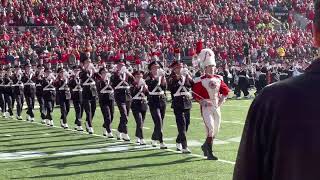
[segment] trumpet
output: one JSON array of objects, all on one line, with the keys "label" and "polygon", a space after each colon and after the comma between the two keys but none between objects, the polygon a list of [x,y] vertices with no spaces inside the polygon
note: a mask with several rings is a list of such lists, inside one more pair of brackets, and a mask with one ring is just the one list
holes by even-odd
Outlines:
[{"label": "trumpet", "polygon": [[168,68],[163,69],[165,70],[165,73],[166,75],[170,75],[171,74],[171,70],[172,69]]},{"label": "trumpet", "polygon": [[196,73],[196,69],[194,67],[190,67],[189,70],[189,71],[192,76],[193,77],[194,77]]},{"label": "trumpet", "polygon": [[21,81],[22,77],[22,76],[19,72],[17,75],[17,80],[20,81]]},{"label": "trumpet", "polygon": [[129,68],[127,70],[131,75],[133,73],[133,69],[130,65]]},{"label": "trumpet", "polygon": [[109,84],[110,83],[111,73],[107,73],[104,79],[104,81],[107,83],[105,84]]},{"label": "trumpet", "polygon": [[161,67],[159,70],[158,68],[157,75],[159,77],[167,75],[166,74],[166,73]]}]

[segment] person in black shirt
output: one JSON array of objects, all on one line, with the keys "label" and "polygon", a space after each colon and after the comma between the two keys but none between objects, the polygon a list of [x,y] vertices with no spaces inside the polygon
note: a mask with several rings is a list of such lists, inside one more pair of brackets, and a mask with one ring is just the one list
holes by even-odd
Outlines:
[{"label": "person in black shirt", "polygon": [[97,93],[95,79],[97,75],[96,70],[91,61],[88,57],[84,62],[84,67],[80,73],[79,75],[83,89],[82,95],[83,97],[83,107],[86,114],[86,129],[89,134],[93,134],[92,121],[95,114],[96,108],[96,103]]},{"label": "person in black shirt", "polygon": [[267,86],[268,82],[267,81],[267,72],[268,72],[266,67],[262,67],[261,70],[258,75],[256,84],[256,88],[257,90],[255,94],[258,95],[262,89],[266,86]]},{"label": "person in black shirt", "polygon": [[5,114],[5,118],[8,118],[8,115],[13,116],[13,97],[12,78],[12,71],[9,66],[6,70],[6,73],[4,77],[4,91],[5,103],[8,110]]},{"label": "person in black shirt", "polygon": [[39,106],[40,107],[41,123],[44,124],[47,122],[45,120],[46,118],[45,108],[44,105],[43,88],[41,83],[42,83],[44,76],[44,67],[40,65],[39,65],[37,70],[35,74],[35,81],[34,81],[36,85],[36,95]]},{"label": "person in black shirt", "polygon": [[53,74],[51,69],[47,68],[45,70],[45,75],[43,79],[42,80],[41,84],[43,88],[44,106],[45,107],[44,112],[46,112],[46,124],[49,126],[53,126],[54,124],[53,119],[51,114],[52,114],[54,106],[54,104],[56,96],[56,90],[53,84],[55,78]]},{"label": "person in black shirt", "polygon": [[82,97],[83,88],[82,88],[79,75],[81,71],[81,67],[78,65],[76,65],[73,70],[73,74],[70,78],[69,85],[71,93],[71,98],[74,106],[75,114],[75,130],[79,131],[83,131],[82,124],[82,120],[83,110],[84,110],[82,105],[83,101],[83,95]]},{"label": "person in black shirt", "polygon": [[36,88],[36,84],[33,82],[36,80],[34,76],[34,74],[31,68],[31,63],[30,65],[29,63],[25,65],[25,72],[23,78],[22,76],[22,81],[24,84],[24,94],[27,104],[28,107],[27,112],[27,121],[33,122],[34,120],[34,112],[33,112],[35,100]]},{"label": "person in black shirt", "polygon": [[0,72],[0,103],[1,111],[4,118],[6,115],[6,110],[5,95],[4,97],[5,93],[4,78],[5,75],[3,67],[1,67]]},{"label": "person in black shirt", "polygon": [[130,141],[130,138],[128,134],[128,130],[127,126],[131,103],[132,98],[130,92],[130,85],[133,81],[133,77],[128,71],[125,66],[125,62],[119,62],[119,64],[117,64],[116,70],[111,77],[112,86],[114,90],[115,101],[116,101],[120,114],[120,120],[118,128],[117,139],[119,140]]},{"label": "person in black shirt", "polygon": [[239,90],[238,88],[237,93],[236,95],[239,100],[241,97],[241,90],[243,93],[245,98],[249,98],[249,90],[248,92],[249,84],[248,73],[247,69],[243,66],[242,66],[240,71],[238,75],[239,79],[238,86]]},{"label": "person in black shirt", "polygon": [[21,115],[24,101],[24,85],[22,81],[21,80],[22,76],[22,72],[20,66],[16,66],[15,69],[15,73],[12,78],[13,84],[13,93],[15,97],[16,103],[17,118],[18,120],[22,120],[22,119]]},{"label": "person in black shirt", "polygon": [[192,100],[191,102],[192,96],[190,90],[193,84],[193,81],[187,69],[184,69],[182,63],[175,62],[170,66],[172,69],[172,73],[168,81],[168,89],[170,90],[172,99],[172,106],[176,118],[176,122],[178,130],[178,135],[176,139],[177,147],[177,151],[182,151],[182,153],[192,153],[188,148],[186,135],[190,122],[190,110],[192,106]]},{"label": "person in black shirt", "polygon": [[114,93],[110,80],[111,75],[112,74],[108,73],[107,69],[103,67],[99,71],[100,78],[97,81],[97,89],[98,91],[100,108],[104,119],[103,128],[103,136],[107,136],[109,138],[113,138],[113,135],[111,129],[111,124],[113,120],[114,114]]},{"label": "person in black shirt", "polygon": [[69,128],[69,127],[67,123],[67,116],[69,112],[70,108],[70,104],[71,94],[70,89],[68,85],[68,75],[64,69],[63,68],[59,68],[57,71],[58,75],[57,79],[55,80],[54,85],[56,87],[57,91],[57,95],[60,103],[60,107],[61,117],[62,119],[60,123],[61,127],[65,129]]},{"label": "person in black shirt", "polygon": [[137,139],[136,138],[136,143],[142,145],[146,145],[146,143],[144,139],[143,130],[144,123],[147,110],[148,109],[146,93],[147,95],[148,91],[148,90],[145,82],[143,78],[144,72],[138,70],[133,73],[134,78],[135,76],[135,81],[133,82],[131,87],[130,90],[133,98],[132,99],[131,109],[136,122],[136,130],[135,135]]},{"label": "person in black shirt", "polygon": [[163,139],[163,126],[166,108],[166,100],[165,91],[167,87],[167,81],[166,83],[165,72],[159,67],[161,67],[159,63],[155,61],[152,61],[148,66],[149,71],[150,71],[147,77],[146,78],[146,85],[147,83],[149,93],[148,94],[148,103],[150,111],[154,124],[154,130],[152,136],[152,147],[156,147],[158,140],[160,143],[160,149],[167,149],[167,147],[164,142]]},{"label": "person in black shirt", "polygon": [[320,178],[318,166],[320,159],[318,152],[320,152],[320,143],[319,139],[320,135],[319,126],[319,102],[320,98],[319,94],[320,88],[319,83],[314,83],[320,81],[320,59],[317,59],[307,68],[305,73],[299,76],[287,79],[271,85],[262,90],[252,103],[248,113],[240,145],[234,171],[233,180],[290,180],[294,179],[299,180],[303,179],[310,180],[317,180]]}]

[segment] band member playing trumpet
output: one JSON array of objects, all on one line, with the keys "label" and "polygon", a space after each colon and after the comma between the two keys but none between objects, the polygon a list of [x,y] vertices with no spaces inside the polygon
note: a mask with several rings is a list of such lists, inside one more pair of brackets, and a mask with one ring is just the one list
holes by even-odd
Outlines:
[{"label": "band member playing trumpet", "polygon": [[148,76],[146,78],[146,85],[147,83],[149,93],[148,94],[148,103],[150,111],[154,124],[154,130],[152,136],[152,147],[156,147],[158,140],[160,143],[160,149],[167,149],[167,147],[163,141],[163,124],[165,115],[166,107],[166,99],[165,92],[167,85],[166,79],[165,76],[165,72],[159,67],[161,67],[159,63],[155,61],[152,61],[148,66],[148,68],[150,72]]},{"label": "band member playing trumpet", "polygon": [[8,115],[13,116],[13,92],[12,85],[13,83],[11,77],[12,79],[12,71],[10,67],[7,67],[5,76],[4,77],[4,83],[5,95],[4,93],[5,101],[5,109],[6,107],[8,111],[5,112],[5,118],[8,118]]},{"label": "band member playing trumpet", "polygon": [[108,137],[109,138],[113,138],[113,135],[111,129],[111,124],[113,120],[114,114],[114,92],[112,87],[111,86],[110,79],[111,75],[104,66],[99,71],[100,77],[98,81],[97,82],[97,88],[99,96],[99,102],[101,111],[104,119],[103,128],[103,135]]},{"label": "band member playing trumpet", "polygon": [[33,112],[35,101],[36,85],[34,82],[35,80],[33,75],[34,75],[31,68],[31,64],[27,63],[25,66],[25,72],[23,78],[22,76],[22,81],[24,84],[24,94],[27,104],[28,109],[27,110],[27,121],[29,121],[33,122],[34,120],[34,112]]},{"label": "band member playing trumpet", "polygon": [[192,96],[190,90],[193,84],[193,81],[187,69],[183,68],[183,63],[174,62],[170,67],[172,68],[172,73],[168,81],[168,89],[170,90],[172,99],[172,106],[176,118],[176,122],[178,130],[178,135],[176,139],[177,151],[181,151],[183,153],[192,153],[188,148],[186,136],[190,122],[190,110],[192,106],[192,100],[191,102]]},{"label": "band member playing trumpet", "polygon": [[135,135],[137,139],[136,138],[136,143],[142,145],[146,145],[146,143],[144,139],[143,130],[144,122],[146,114],[146,112],[148,108],[146,95],[148,91],[146,84],[143,78],[144,73],[143,72],[138,70],[133,73],[133,75],[135,79],[131,87],[132,100],[131,109],[136,122],[136,130]]},{"label": "band member playing trumpet", "polygon": [[5,72],[3,68],[3,65],[0,69],[0,103],[1,111],[4,118],[6,115],[6,110],[5,95],[5,89],[4,80]]},{"label": "band member playing trumpet", "polygon": [[77,65],[76,65],[73,70],[73,75],[71,75],[69,83],[69,85],[71,93],[71,98],[74,106],[75,114],[75,126],[76,124],[75,130],[79,131],[83,131],[82,124],[83,106],[82,107],[83,99],[83,94],[82,96],[83,89],[81,85],[80,77],[79,75],[81,71],[81,66]]},{"label": "band member playing trumpet", "polygon": [[115,100],[117,104],[118,108],[120,112],[120,120],[118,128],[117,139],[119,140],[130,141],[130,138],[128,134],[128,130],[127,126],[129,113],[132,99],[130,91],[130,83],[131,85],[134,79],[133,76],[129,73],[125,66],[125,63],[122,61],[117,64],[116,69],[111,78],[112,86],[114,90]]},{"label": "band member playing trumpet", "polygon": [[41,123],[44,124],[46,123],[45,118],[46,120],[45,106],[43,94],[43,88],[41,83],[42,83],[44,76],[44,67],[42,65],[38,65],[37,70],[35,74],[36,91],[36,95],[37,99],[40,109],[41,119]]},{"label": "band member playing trumpet", "polygon": [[59,68],[57,72],[58,74],[58,76],[55,82],[54,83],[55,88],[56,86],[57,91],[57,95],[59,100],[60,106],[61,117],[62,119],[60,123],[61,127],[65,129],[69,128],[67,122],[67,116],[69,112],[70,108],[70,104],[71,94],[70,89],[68,85],[68,76],[69,76],[66,71],[62,68]]},{"label": "band member playing trumpet", "polygon": [[15,73],[12,78],[13,84],[13,92],[16,102],[17,119],[19,120],[23,120],[22,119],[21,115],[24,101],[24,85],[22,81],[21,80],[22,76],[22,72],[20,66],[18,65],[16,66],[15,67]]},{"label": "band member playing trumpet", "polygon": [[95,114],[96,108],[96,101],[97,93],[95,80],[95,76],[96,70],[91,61],[88,57],[87,59],[84,60],[84,67],[80,73],[80,78],[83,89],[83,107],[86,114],[86,129],[89,134],[93,134],[92,121]]},{"label": "band member playing trumpet", "polygon": [[54,104],[56,96],[56,89],[53,84],[55,78],[51,70],[52,69],[46,68],[45,71],[45,75],[41,83],[41,84],[43,88],[43,93],[46,116],[46,124],[49,126],[53,126],[54,124],[53,120],[52,115],[51,113],[53,112]]}]

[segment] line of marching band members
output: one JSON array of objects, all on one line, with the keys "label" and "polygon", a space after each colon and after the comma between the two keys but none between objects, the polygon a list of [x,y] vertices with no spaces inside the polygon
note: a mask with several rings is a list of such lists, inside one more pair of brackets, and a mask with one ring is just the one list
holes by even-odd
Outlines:
[{"label": "line of marching band members", "polygon": [[[127,124],[130,109],[136,122],[136,129],[135,134],[137,143],[141,145],[146,145],[143,128],[147,110],[149,109],[154,125],[153,133],[151,138],[153,147],[157,147],[158,142],[160,149],[168,148],[164,142],[163,127],[167,104],[165,91],[170,91],[172,100],[172,108],[175,115],[178,132],[176,140],[177,150],[183,153],[192,153],[188,147],[186,135],[190,122],[190,110],[192,106],[192,92],[198,96],[194,98],[201,104],[202,109],[201,113],[210,118],[212,113],[212,118],[207,121],[203,118],[207,129],[207,138],[202,148],[208,159],[218,159],[212,152],[212,143],[220,125],[220,112],[219,108],[222,102],[217,95],[223,94],[223,101],[229,92],[228,87],[224,84],[220,77],[214,74],[214,69],[209,70],[211,75],[206,74],[197,80],[192,79],[189,71],[185,69],[183,64],[179,62],[174,62],[170,65],[171,71],[171,75],[167,77],[165,72],[162,68],[161,64],[155,61],[148,65],[148,73],[138,69],[131,73],[127,70],[125,62],[119,62],[112,71],[109,71],[103,63],[99,68],[95,68],[89,57],[80,65],[75,65],[71,71],[59,66],[55,74],[51,69],[50,63],[47,67],[39,65],[33,70],[31,64],[27,63],[23,69],[18,65],[13,68],[2,68],[0,74],[0,106],[4,118],[14,117],[13,103],[16,102],[16,119],[22,120],[22,109],[25,100],[27,105],[27,121],[34,121],[35,116],[34,112],[35,100],[36,98],[40,107],[41,122],[49,126],[54,126],[52,113],[55,106],[55,102],[59,104],[61,114],[60,121],[61,127],[67,129],[68,127],[67,117],[70,110],[70,104],[73,103],[75,114],[75,130],[79,131],[83,131],[83,122],[87,133],[94,134],[93,121],[96,110],[97,103],[99,104],[103,117],[103,135],[109,138],[114,138],[111,127],[114,117],[114,107],[117,106],[119,110],[120,118],[119,124],[117,128],[116,138],[119,140],[130,141]],[[204,57],[203,61],[207,61],[208,67],[215,67],[214,55],[212,51],[201,53]],[[211,79],[210,83],[207,88],[217,89],[217,93],[205,92],[201,90],[203,83],[200,88],[199,83],[207,78]],[[215,111],[205,111],[205,108],[212,108],[214,104]],[[82,120],[83,114],[85,112],[85,121]],[[213,98],[217,105],[211,101]],[[194,93],[191,89],[195,86]],[[211,52],[213,57],[209,58]]]}]

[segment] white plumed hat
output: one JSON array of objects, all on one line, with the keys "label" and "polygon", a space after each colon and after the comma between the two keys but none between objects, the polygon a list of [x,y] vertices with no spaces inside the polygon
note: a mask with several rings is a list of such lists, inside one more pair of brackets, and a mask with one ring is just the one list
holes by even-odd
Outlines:
[{"label": "white plumed hat", "polygon": [[215,56],[214,52],[210,49],[202,49],[198,56],[198,60],[200,64],[201,67],[203,68],[207,66],[212,65],[216,66],[215,57]]}]

